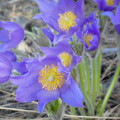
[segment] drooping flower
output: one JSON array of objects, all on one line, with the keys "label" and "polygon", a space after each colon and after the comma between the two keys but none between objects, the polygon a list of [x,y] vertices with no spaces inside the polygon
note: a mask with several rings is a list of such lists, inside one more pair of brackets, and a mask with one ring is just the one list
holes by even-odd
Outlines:
[{"label": "drooping flower", "polygon": [[116,10],[116,15],[115,15],[111,12],[110,11],[104,12],[103,11],[102,15],[107,16],[110,18],[115,28],[119,35],[120,33],[120,5],[119,5]]},{"label": "drooping flower", "polygon": [[40,47],[40,51],[41,49],[42,51],[45,55],[51,55],[52,54],[58,57],[60,60],[61,61],[59,65],[61,67],[65,70],[64,71],[70,72],[75,64],[76,64],[80,61],[81,57],[80,56],[76,56],[72,50],[72,49],[66,41],[62,41],[60,42],[54,47],[48,48],[50,47]]},{"label": "drooping flower", "polygon": [[82,101],[83,103],[83,96],[80,89],[79,88],[72,78],[70,77],[68,73],[64,72],[64,69],[59,68],[58,64],[59,60],[57,57],[53,56],[47,56],[47,57],[41,60],[31,62],[31,64],[29,64],[29,69],[27,73],[23,75],[12,77],[11,80],[12,83],[19,86],[16,92],[16,100],[23,103],[30,102],[34,100],[38,99],[38,109],[41,114],[43,110],[45,105],[49,102],[55,100],[60,97],[65,103],[71,106],[77,107],[81,107],[83,106]]},{"label": "drooping flower", "polygon": [[4,22],[0,21],[0,43],[1,41],[0,48],[0,52],[3,52],[13,48],[17,46],[24,37],[24,30],[17,24],[13,22]]},{"label": "drooping flower", "polygon": [[12,70],[12,68],[13,68],[11,63],[1,52],[0,55],[0,84],[5,82],[9,80]]},{"label": "drooping flower", "polygon": [[114,10],[117,6],[119,2],[119,0],[94,0],[97,4],[100,11],[110,11]]},{"label": "drooping flower", "polygon": [[58,3],[54,2],[55,1],[41,0],[36,0],[37,3],[41,12],[41,14],[39,15],[37,15],[33,18],[37,19],[39,19],[41,20],[47,24],[55,30],[60,33],[58,36],[57,35],[54,42],[56,43],[62,39],[64,38],[64,39],[71,36],[72,35],[78,30],[79,26],[83,21],[84,18],[83,13],[83,6],[84,0],[77,0],[77,2],[75,2],[72,0],[59,0]]}]

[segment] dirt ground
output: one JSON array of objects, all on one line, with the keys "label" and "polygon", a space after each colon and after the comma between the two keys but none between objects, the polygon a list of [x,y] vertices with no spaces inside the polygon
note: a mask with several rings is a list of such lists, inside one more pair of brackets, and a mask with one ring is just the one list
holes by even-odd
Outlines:
[{"label": "dirt ground", "polygon": [[[25,104],[16,102],[14,99],[15,95],[15,91],[17,87],[13,86],[10,82],[8,82],[0,86],[0,120],[6,120],[13,119],[11,120],[28,119],[36,119],[42,118],[39,120],[49,120],[49,119],[46,113],[40,114],[37,111],[37,105],[34,103],[27,103]],[[19,24],[23,27],[25,31],[32,31],[33,27],[37,29],[40,29],[46,26],[45,24],[38,20],[33,20],[32,17],[40,12],[37,5],[34,0],[0,0],[0,20],[5,21],[13,21]],[[115,31],[113,26],[109,19],[108,20],[107,27],[105,31],[104,32],[102,40],[102,48],[103,56],[102,54],[101,82],[104,86],[104,90],[103,99],[108,88],[113,76],[115,72],[117,60],[116,56],[117,54],[117,46],[116,42]],[[41,54],[38,44],[41,46],[46,46],[48,42],[47,41],[45,36],[41,33],[40,32],[40,37],[39,41],[33,41],[32,38],[26,36],[25,38],[18,47],[17,46],[15,50],[12,50],[17,54],[18,58],[22,55],[24,57],[28,57],[30,58],[35,57],[40,54]],[[120,117],[120,75],[119,78],[117,82],[114,90],[108,102],[107,106],[105,110],[104,116],[113,116]],[[96,4],[90,0],[85,0],[85,6],[84,8],[85,12],[85,16],[86,16],[97,9]],[[66,106],[66,112],[64,113],[70,114],[70,108]],[[46,41],[43,44],[42,40]],[[64,120],[68,120],[65,117]],[[7,109],[4,108],[6,107]]]}]

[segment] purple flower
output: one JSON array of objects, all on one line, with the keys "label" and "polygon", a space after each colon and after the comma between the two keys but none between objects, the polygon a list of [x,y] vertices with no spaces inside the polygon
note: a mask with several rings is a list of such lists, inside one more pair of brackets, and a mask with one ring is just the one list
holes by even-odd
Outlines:
[{"label": "purple flower", "polygon": [[27,69],[25,65],[26,65],[25,62],[26,61],[18,62],[17,61],[15,54],[11,51],[7,51],[5,52],[1,52],[0,55],[0,67],[1,71],[0,76],[0,84],[8,81],[10,78],[12,74],[12,71],[13,69],[22,74],[26,73],[27,71]]},{"label": "purple flower", "polygon": [[115,16],[112,12],[106,11],[108,12],[103,12],[102,15],[107,16],[110,18],[115,28],[119,35],[120,33],[120,5],[119,5],[116,10],[116,14]]},{"label": "purple flower", "polygon": [[69,37],[74,34],[74,32],[78,30],[79,26],[83,21],[84,17],[83,12],[83,6],[84,0],[77,0],[77,2],[75,2],[72,0],[59,0],[58,3],[54,2],[55,1],[41,0],[36,0],[37,3],[41,12],[41,14],[39,15],[37,15],[33,18],[37,19],[36,18],[41,20],[47,24],[55,30],[60,33],[55,39],[55,43],[56,43],[62,39],[65,38]]},{"label": "purple flower", "polygon": [[16,47],[16,44],[17,46],[24,37],[24,32],[22,28],[17,24],[13,22],[4,22],[0,21],[0,42],[2,42],[2,44],[0,46],[0,51],[6,51],[12,48]]},{"label": "purple flower", "polygon": [[61,67],[65,70],[64,71],[70,72],[75,64],[76,64],[80,61],[81,57],[80,56],[76,56],[72,50],[72,49],[66,41],[62,41],[58,43],[57,46],[49,48],[50,47],[40,47],[40,51],[41,49],[42,51],[45,55],[52,55],[52,54],[58,57],[60,60],[61,61],[59,65]]},{"label": "purple flower", "polygon": [[47,57],[39,61],[40,60],[36,61],[36,60],[32,62],[31,63],[28,68],[29,68],[28,72],[26,74],[18,76],[12,77],[11,80],[12,83],[19,86],[16,92],[16,100],[23,103],[30,102],[34,100],[38,99],[38,109],[40,113],[42,113],[45,105],[49,102],[55,100],[60,97],[63,101],[64,102],[71,106],[78,107],[83,107],[83,103],[82,105],[83,100],[83,96],[80,89],[79,88],[72,78],[70,77],[68,73],[64,72],[64,70],[59,68],[58,64],[59,60],[57,57],[53,56],[47,56]]},{"label": "purple flower", "polygon": [[99,29],[98,28],[98,24],[95,23],[97,22],[93,22],[90,26],[89,23],[87,23],[85,28],[82,32],[82,30],[77,31],[77,33],[76,34],[80,41],[80,42],[84,44],[84,47],[86,51],[92,51],[97,49],[99,45],[100,35]]},{"label": "purple flower", "polygon": [[12,68],[13,68],[11,63],[1,52],[0,55],[0,84],[5,82],[9,80],[12,70]]},{"label": "purple flower", "polygon": [[111,11],[115,9],[119,2],[119,0],[94,0],[97,4],[100,11]]}]

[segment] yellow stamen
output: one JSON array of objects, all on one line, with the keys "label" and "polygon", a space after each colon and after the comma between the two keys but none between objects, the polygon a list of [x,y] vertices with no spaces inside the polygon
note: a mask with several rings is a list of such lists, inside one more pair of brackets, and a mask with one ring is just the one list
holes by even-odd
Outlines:
[{"label": "yellow stamen", "polygon": [[106,0],[107,6],[114,5],[114,0]]},{"label": "yellow stamen", "polygon": [[89,35],[85,36],[85,41],[88,47],[89,47],[90,43],[88,42],[90,42],[92,38],[91,39],[91,34],[87,34]]},{"label": "yellow stamen", "polygon": [[45,66],[39,73],[39,77],[38,81],[42,84],[42,88],[46,88],[44,89],[49,91],[57,89],[57,87],[61,87],[63,85],[64,81],[64,73],[58,73],[57,70],[57,66],[56,66],[52,64],[51,66],[47,65],[45,65]]},{"label": "yellow stamen", "polygon": [[92,25],[91,21],[90,23],[89,21],[89,25]]},{"label": "yellow stamen", "polygon": [[60,54],[59,53],[59,57],[63,66],[66,67],[70,66],[72,61],[72,58],[70,54],[68,53],[64,52]]},{"label": "yellow stamen", "polygon": [[70,27],[74,27],[75,26],[75,22],[74,21],[76,18],[75,14],[69,11],[67,12],[66,12],[63,14],[59,14],[59,16],[60,16],[58,20],[59,28],[60,29],[63,31],[64,31],[68,32]]}]

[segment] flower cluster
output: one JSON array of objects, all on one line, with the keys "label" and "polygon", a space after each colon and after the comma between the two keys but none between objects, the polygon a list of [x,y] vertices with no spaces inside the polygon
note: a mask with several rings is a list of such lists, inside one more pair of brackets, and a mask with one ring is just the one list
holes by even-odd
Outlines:
[{"label": "flower cluster", "polygon": [[[84,16],[84,0],[77,0],[76,2],[73,0],[58,0],[58,3],[54,0],[36,0],[37,3],[41,12],[42,13],[33,17],[34,19],[38,19],[46,23],[49,27],[42,29],[43,34],[49,39],[50,45],[49,47],[40,47],[40,50],[44,53],[44,57],[40,57],[31,59],[29,58],[25,59],[21,62],[17,62],[16,55],[11,51],[7,51],[18,45],[20,41],[24,38],[24,32],[22,28],[18,24],[11,22],[4,22],[0,21],[0,67],[1,71],[0,78],[0,83],[4,83],[10,79],[13,85],[17,85],[18,87],[16,93],[16,101],[24,103],[33,101],[38,99],[38,109],[41,114],[45,106],[49,102],[55,100],[59,98],[64,102],[69,105],[75,107],[83,107],[83,95],[80,89],[71,76],[71,72],[74,66],[78,64],[82,58],[81,56],[77,56],[72,48],[74,46],[80,44],[86,52],[92,51],[97,49],[99,45],[100,38],[99,25],[99,20],[95,16],[95,12],[92,13],[87,17]],[[118,33],[120,34],[120,6],[118,7],[116,13],[115,17],[111,11],[111,10],[115,9],[118,4],[118,0],[94,0],[97,4],[100,10],[107,11],[102,14],[110,17]],[[17,76],[12,76],[12,70],[14,69],[21,73]]]}]

